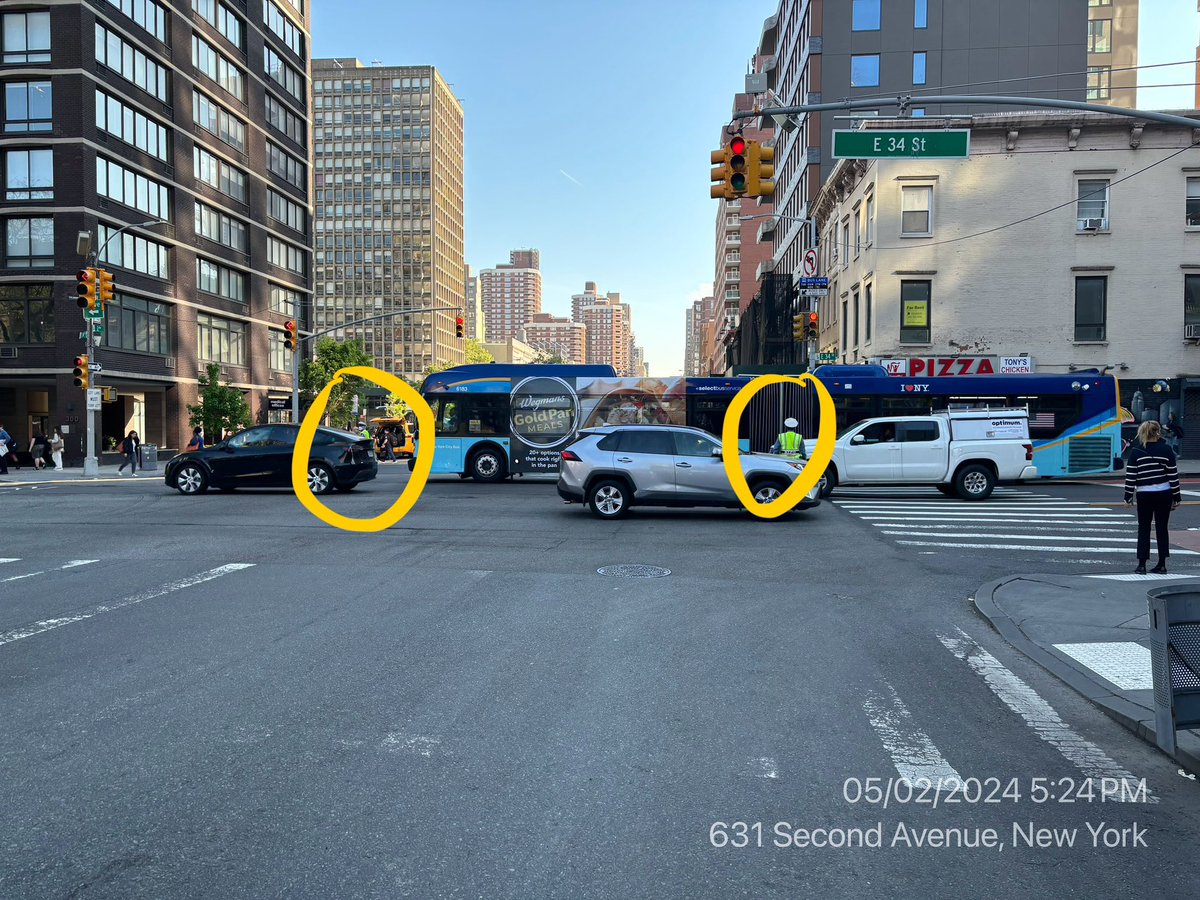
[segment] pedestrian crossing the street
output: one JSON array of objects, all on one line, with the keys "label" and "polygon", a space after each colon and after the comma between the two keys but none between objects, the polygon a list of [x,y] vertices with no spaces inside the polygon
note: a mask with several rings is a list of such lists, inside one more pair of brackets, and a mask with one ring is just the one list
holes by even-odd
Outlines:
[{"label": "pedestrian crossing the street", "polygon": [[[932,487],[839,488],[832,499],[833,504],[868,523],[899,545],[919,551],[960,550],[1039,554],[1074,554],[1076,558],[1109,559],[1120,555],[1131,557],[1136,553],[1136,516],[1122,509],[1055,497],[1016,487],[998,488],[987,501],[967,501],[943,495]],[[1200,556],[1195,550],[1171,549],[1172,558]]]}]

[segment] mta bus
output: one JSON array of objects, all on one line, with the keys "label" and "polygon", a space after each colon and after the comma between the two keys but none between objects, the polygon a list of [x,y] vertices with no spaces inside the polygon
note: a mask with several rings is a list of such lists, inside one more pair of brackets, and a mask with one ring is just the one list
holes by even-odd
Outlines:
[{"label": "mta bus", "polygon": [[[697,426],[719,437],[730,401],[753,376],[713,377],[623,378],[608,366],[483,364],[460,366],[428,376],[420,391],[434,412],[436,426],[433,474],[453,474],[489,483],[513,476],[557,474],[560,454],[582,428],[627,424],[668,424]],[[925,414],[945,408],[1028,408],[1037,469],[1045,478],[1107,474],[1121,464],[1120,408],[1117,380],[1092,369],[1071,374],[980,375],[912,377],[889,375],[884,367],[871,365],[821,366],[813,373],[829,391],[835,403],[838,432],[866,418]],[[811,387],[788,384],[769,386],[756,394],[739,423],[739,448],[762,453],[773,444],[785,418],[795,417],[804,436],[815,437],[818,418],[817,396]]]}]

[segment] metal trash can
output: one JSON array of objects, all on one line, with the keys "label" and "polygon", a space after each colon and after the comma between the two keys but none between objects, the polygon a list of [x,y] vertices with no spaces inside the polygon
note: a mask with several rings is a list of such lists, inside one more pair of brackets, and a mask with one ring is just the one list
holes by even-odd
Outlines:
[{"label": "metal trash can", "polygon": [[141,444],[139,466],[144,471],[157,471],[158,467],[158,446],[153,444]]},{"label": "metal trash can", "polygon": [[1176,749],[1176,729],[1200,727],[1200,584],[1161,587],[1148,590],[1148,599],[1151,639],[1151,657],[1157,745],[1168,755],[1174,756]]}]

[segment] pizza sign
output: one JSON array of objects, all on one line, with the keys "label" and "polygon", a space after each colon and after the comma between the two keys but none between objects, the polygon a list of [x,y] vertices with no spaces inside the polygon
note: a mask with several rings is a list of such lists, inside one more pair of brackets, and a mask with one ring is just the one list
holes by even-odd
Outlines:
[{"label": "pizza sign", "polygon": [[913,377],[934,377],[996,374],[996,358],[988,355],[978,357],[947,357],[915,358],[908,360],[908,376]]}]

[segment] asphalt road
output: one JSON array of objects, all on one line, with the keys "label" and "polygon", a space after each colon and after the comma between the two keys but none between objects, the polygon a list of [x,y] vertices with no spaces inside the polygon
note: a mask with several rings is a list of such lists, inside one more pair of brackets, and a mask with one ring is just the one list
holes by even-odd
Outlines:
[{"label": "asphalt road", "polygon": [[[1200,785],[998,639],[972,611],[967,598],[982,582],[1018,571],[1128,572],[1131,520],[1114,486],[1041,485],[976,506],[915,495],[848,493],[810,512],[772,523],[725,511],[641,511],[609,524],[559,501],[551,484],[433,481],[409,517],[382,535],[343,534],[317,521],[283,491],[183,498],[150,480],[0,490],[0,807],[0,898],[533,897],[1031,897],[1162,896],[1194,891]],[[346,515],[373,516],[392,503],[408,473],[390,465],[375,483],[328,502]],[[667,567],[666,578],[604,577],[595,570],[618,563]],[[900,777],[965,781],[965,790],[907,790]],[[795,847],[800,840],[872,843],[878,826],[882,847]],[[1183,507],[1175,527],[1200,527],[1197,507]],[[1171,566],[1200,570],[1200,557],[1177,556]],[[1114,553],[1096,553],[1100,537],[1115,538]]]}]

